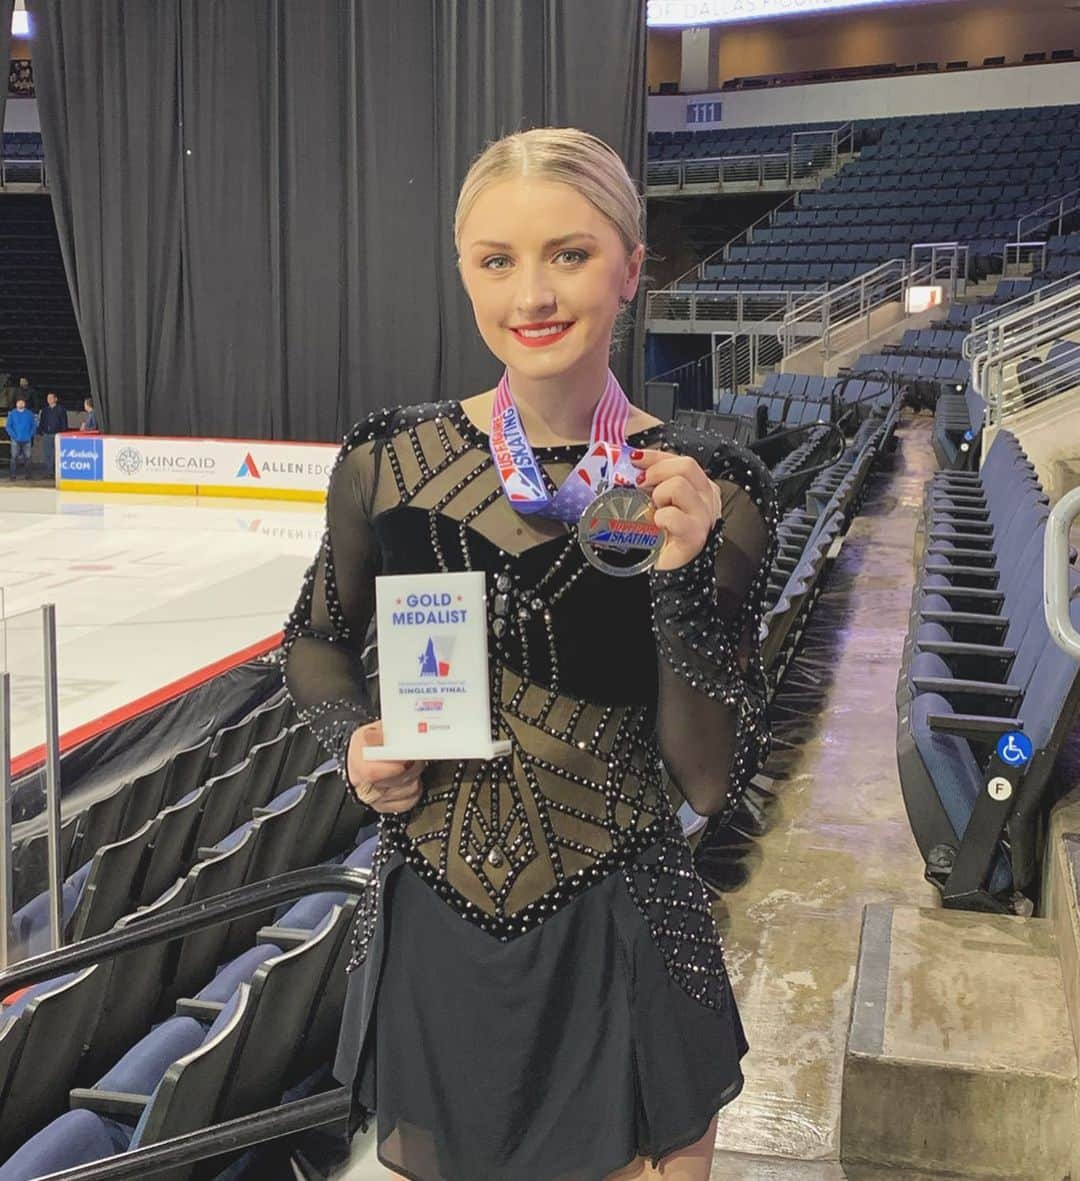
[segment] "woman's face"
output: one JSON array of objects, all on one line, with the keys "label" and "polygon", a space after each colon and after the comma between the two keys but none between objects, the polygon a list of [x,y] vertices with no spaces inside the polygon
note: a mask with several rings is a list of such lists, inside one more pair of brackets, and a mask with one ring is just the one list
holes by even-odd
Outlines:
[{"label": "woman's face", "polygon": [[615,226],[586,199],[569,185],[528,178],[517,178],[490,185],[477,198],[461,229],[459,266],[481,336],[493,354],[513,371],[538,379],[561,375],[590,359],[608,359],[613,324],[619,309],[619,300],[632,298],[638,286],[644,247],[639,245],[629,257]]}]

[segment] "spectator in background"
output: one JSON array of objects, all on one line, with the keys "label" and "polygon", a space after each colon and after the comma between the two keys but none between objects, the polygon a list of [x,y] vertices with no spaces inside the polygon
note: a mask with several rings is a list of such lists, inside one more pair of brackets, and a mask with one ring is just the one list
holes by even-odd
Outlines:
[{"label": "spectator in background", "polygon": [[88,397],[84,401],[84,409],[87,416],[80,428],[83,431],[98,431],[99,429],[95,411],[93,406],[92,399]]},{"label": "spectator in background", "polygon": [[23,398],[28,409],[35,414],[39,409],[39,397],[38,392],[35,387],[31,384],[28,378],[24,376],[19,381],[18,397]]},{"label": "spectator in background", "polygon": [[66,409],[60,405],[56,392],[48,392],[47,397],[47,404],[40,414],[38,422],[38,431],[42,438],[43,460],[46,471],[49,475],[55,473],[55,444],[57,434],[70,430]]},{"label": "spectator in background", "polygon": [[36,430],[35,416],[27,407],[25,398],[20,395],[17,400],[15,409],[8,412],[5,428],[11,443],[10,462],[10,480],[15,481],[17,473],[17,464],[20,457],[25,460],[26,480],[31,479],[31,449]]}]

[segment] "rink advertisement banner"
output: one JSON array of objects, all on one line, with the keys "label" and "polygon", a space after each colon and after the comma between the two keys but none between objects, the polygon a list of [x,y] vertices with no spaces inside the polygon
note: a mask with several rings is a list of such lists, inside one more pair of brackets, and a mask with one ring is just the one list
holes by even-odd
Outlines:
[{"label": "rink advertisement banner", "polygon": [[228,440],[61,434],[56,459],[58,488],[77,491],[101,490],[309,500],[323,499],[338,448],[334,445]]}]

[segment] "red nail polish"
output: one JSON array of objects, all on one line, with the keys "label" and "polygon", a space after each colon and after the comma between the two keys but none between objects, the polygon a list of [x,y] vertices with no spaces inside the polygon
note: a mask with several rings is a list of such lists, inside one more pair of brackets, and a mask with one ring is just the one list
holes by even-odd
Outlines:
[{"label": "red nail polish", "polygon": [[636,483],[639,485],[645,482],[647,476],[647,472],[642,471],[637,476]]},{"label": "red nail polish", "polygon": [[632,449],[630,454],[632,460],[638,460],[644,457],[644,452],[639,449]]}]

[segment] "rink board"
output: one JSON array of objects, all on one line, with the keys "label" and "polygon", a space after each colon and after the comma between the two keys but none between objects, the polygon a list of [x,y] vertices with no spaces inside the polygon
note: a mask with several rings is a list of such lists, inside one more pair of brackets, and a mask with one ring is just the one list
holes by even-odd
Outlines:
[{"label": "rink board", "polygon": [[70,433],[59,436],[56,459],[56,487],[65,492],[103,492],[289,500],[318,502],[325,499],[327,484],[339,448],[334,444],[292,443],[234,439],[171,438]]}]

